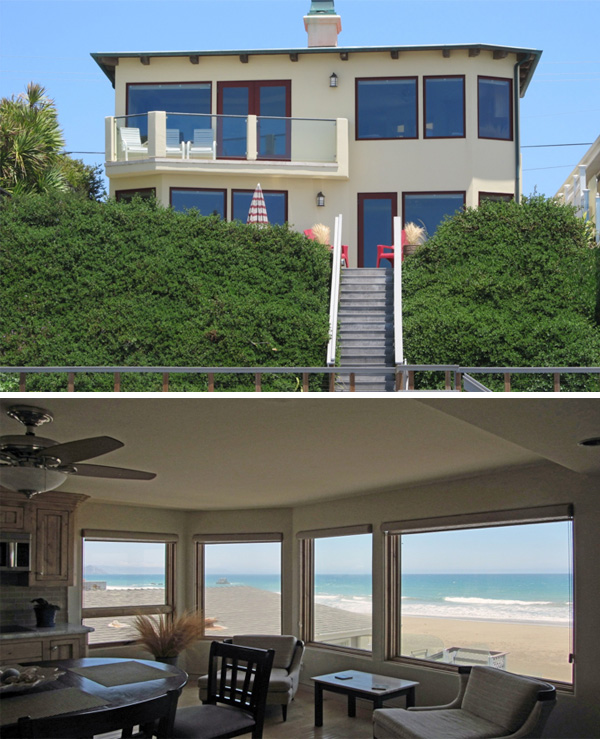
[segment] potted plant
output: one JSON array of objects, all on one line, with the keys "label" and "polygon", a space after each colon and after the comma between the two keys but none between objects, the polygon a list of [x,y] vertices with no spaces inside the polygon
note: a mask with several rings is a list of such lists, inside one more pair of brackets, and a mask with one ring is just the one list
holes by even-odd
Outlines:
[{"label": "potted plant", "polygon": [[36,625],[38,628],[51,627],[55,627],[55,619],[56,611],[61,609],[59,605],[51,604],[43,598],[32,599],[31,602],[36,604],[34,608],[36,619]]},{"label": "potted plant", "polygon": [[404,255],[407,256],[413,255],[420,246],[425,242],[427,237],[425,228],[412,222],[407,222],[404,226],[405,241],[404,248]]},{"label": "potted plant", "polygon": [[157,661],[175,665],[180,653],[202,637],[206,627],[214,627],[215,619],[206,619],[198,612],[185,612],[181,615],[171,618],[164,614],[156,616],[137,615],[132,624],[139,634],[139,642],[152,653]]}]

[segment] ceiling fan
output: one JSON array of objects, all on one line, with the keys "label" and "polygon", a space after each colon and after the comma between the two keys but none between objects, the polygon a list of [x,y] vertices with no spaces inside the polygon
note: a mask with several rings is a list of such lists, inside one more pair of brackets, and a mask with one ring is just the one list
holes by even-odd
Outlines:
[{"label": "ceiling fan", "polygon": [[157,475],[153,473],[122,468],[80,463],[81,461],[96,457],[123,447],[123,443],[109,436],[100,436],[63,443],[35,435],[34,429],[53,420],[53,415],[43,408],[25,405],[16,405],[6,408],[6,415],[23,424],[27,429],[25,435],[12,435],[0,436],[0,485],[10,490],[21,492],[29,497],[58,488],[71,475],[117,479],[122,480],[153,480]]}]

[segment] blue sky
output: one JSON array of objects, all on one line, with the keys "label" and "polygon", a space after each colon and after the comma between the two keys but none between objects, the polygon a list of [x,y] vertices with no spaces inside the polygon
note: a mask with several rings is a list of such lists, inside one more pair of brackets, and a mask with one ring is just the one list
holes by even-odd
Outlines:
[{"label": "blue sky", "polygon": [[[113,88],[89,54],[98,51],[147,51],[300,47],[307,45],[302,18],[311,5],[308,0],[0,0],[0,97],[22,92],[30,80],[42,84],[56,101],[68,152],[101,152],[104,147],[104,117],[114,112]],[[343,19],[339,45],[415,44],[436,43],[487,43],[541,49],[544,54],[522,105],[522,146],[529,147],[551,144],[590,144],[600,135],[600,59],[598,52],[598,29],[600,25],[600,0],[418,0],[336,0],[336,9]],[[535,190],[553,196],[588,147],[584,145],[546,148],[523,148],[523,193],[528,194]],[[73,154],[89,164],[104,162],[101,154]]]},{"label": "blue sky", "polygon": [[[402,538],[402,558],[404,572],[412,574],[435,573],[563,573],[569,571],[570,531],[572,526],[567,522],[499,527],[482,529],[407,535]],[[279,572],[280,544],[270,543],[240,544],[207,546],[206,573],[225,574],[267,574]],[[341,573],[354,575],[369,574],[372,569],[372,537],[367,534],[345,537],[337,537],[315,540],[315,570],[317,574]],[[100,567],[108,572],[127,572],[127,560],[135,567],[129,571],[135,572],[142,566],[154,571],[162,570],[164,562],[164,549],[162,544],[140,544],[88,542],[85,547],[85,564]]]}]

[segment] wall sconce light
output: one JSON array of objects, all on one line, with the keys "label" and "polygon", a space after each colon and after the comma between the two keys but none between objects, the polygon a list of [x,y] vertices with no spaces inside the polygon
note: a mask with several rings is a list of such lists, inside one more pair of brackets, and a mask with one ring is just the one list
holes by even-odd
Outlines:
[{"label": "wall sconce light", "polygon": [[325,204],[325,197],[323,193],[319,192],[316,197],[316,203],[318,207],[323,207]]},{"label": "wall sconce light", "polygon": [[335,72],[333,73],[332,73],[329,79],[330,88],[331,87],[333,88],[338,86],[338,78]]}]

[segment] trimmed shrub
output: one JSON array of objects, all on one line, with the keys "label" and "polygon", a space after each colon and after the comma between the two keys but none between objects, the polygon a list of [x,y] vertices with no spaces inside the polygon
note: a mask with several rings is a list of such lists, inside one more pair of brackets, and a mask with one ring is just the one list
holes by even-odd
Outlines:
[{"label": "trimmed shrub", "polygon": [[[2,207],[0,363],[7,366],[292,366],[323,366],[327,341],[331,256],[328,249],[281,225],[261,229],[236,222],[228,223],[190,211],[183,214],[137,198],[131,203],[99,203],[72,196],[30,196],[8,199]],[[148,391],[161,389],[161,375],[127,375],[122,376],[123,391]],[[171,390],[206,390],[207,376],[171,375]],[[76,376],[76,390],[112,390],[112,376]],[[254,390],[254,376],[250,375],[216,378],[219,390]],[[272,375],[264,379],[265,390],[291,391],[299,387],[296,376]],[[35,378],[29,374],[28,389],[65,390],[66,376]],[[320,389],[323,377],[311,379],[311,390]]]},{"label": "trimmed shrub", "polygon": [[[458,364],[465,366],[600,366],[600,333],[596,319],[598,250],[591,247],[590,232],[584,221],[576,217],[572,208],[541,197],[533,197],[520,205],[513,202],[484,202],[480,208],[466,210],[445,221],[432,238],[404,263],[403,279],[404,329],[405,352],[409,363]],[[528,375],[512,375],[513,389],[533,391],[552,390],[551,378]],[[598,375],[561,377],[561,385],[568,390],[598,390]],[[503,390],[502,377],[476,376],[491,389]],[[421,388],[441,387],[438,377],[421,377]]]}]

